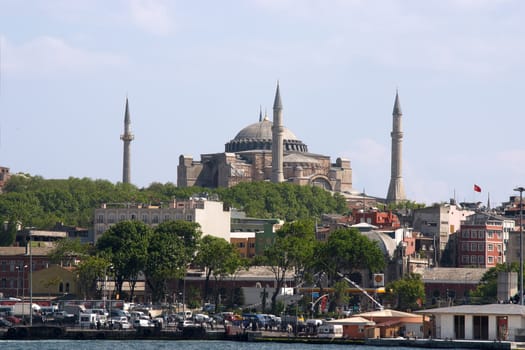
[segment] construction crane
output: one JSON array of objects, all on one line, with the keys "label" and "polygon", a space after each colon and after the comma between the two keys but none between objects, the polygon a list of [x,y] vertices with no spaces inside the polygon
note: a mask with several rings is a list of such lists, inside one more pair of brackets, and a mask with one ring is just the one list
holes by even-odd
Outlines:
[{"label": "construction crane", "polygon": [[381,304],[370,295],[366,290],[362,288],[355,282],[351,280],[342,274],[338,272],[337,271],[337,275],[346,281],[351,284],[356,288],[358,289],[368,298],[380,309],[378,310],[383,310],[384,308],[382,304]]}]

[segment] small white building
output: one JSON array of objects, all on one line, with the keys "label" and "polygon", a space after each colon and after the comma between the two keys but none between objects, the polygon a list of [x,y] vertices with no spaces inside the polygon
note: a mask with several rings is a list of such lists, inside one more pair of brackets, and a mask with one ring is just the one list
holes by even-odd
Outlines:
[{"label": "small white building", "polygon": [[481,340],[497,340],[520,341],[524,339],[525,333],[525,306],[514,304],[488,304],[486,305],[465,305],[441,308],[423,310],[415,312],[421,314],[432,315],[434,319],[434,329],[432,333],[433,338],[443,339],[447,338],[452,339]]}]

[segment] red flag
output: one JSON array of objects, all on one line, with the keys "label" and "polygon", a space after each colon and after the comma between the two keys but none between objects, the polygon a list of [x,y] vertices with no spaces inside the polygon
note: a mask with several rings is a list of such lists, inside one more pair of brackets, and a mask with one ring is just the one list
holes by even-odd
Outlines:
[{"label": "red flag", "polygon": [[474,184],[474,191],[477,192],[481,192],[481,187],[477,186],[479,185]]}]

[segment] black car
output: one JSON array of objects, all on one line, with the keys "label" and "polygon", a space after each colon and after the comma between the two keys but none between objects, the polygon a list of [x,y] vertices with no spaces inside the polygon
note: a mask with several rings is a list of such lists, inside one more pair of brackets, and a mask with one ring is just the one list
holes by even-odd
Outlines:
[{"label": "black car", "polygon": [[0,317],[0,327],[11,327],[14,325],[11,322],[2,317]]}]

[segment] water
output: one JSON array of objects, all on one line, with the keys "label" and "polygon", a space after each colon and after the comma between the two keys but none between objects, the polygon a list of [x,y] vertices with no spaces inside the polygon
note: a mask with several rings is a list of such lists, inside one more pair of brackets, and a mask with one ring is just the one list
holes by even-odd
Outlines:
[{"label": "water", "polygon": [[[380,347],[360,345],[316,344],[290,343],[266,343],[219,341],[184,341],[180,340],[174,341],[140,340],[113,341],[107,340],[40,340],[28,341],[0,340],[0,349],[5,350],[118,350],[155,350],[159,349],[210,350],[315,350],[319,349],[336,350],[386,350],[386,347]],[[395,349],[399,350],[412,348],[398,347],[388,349]]]}]

